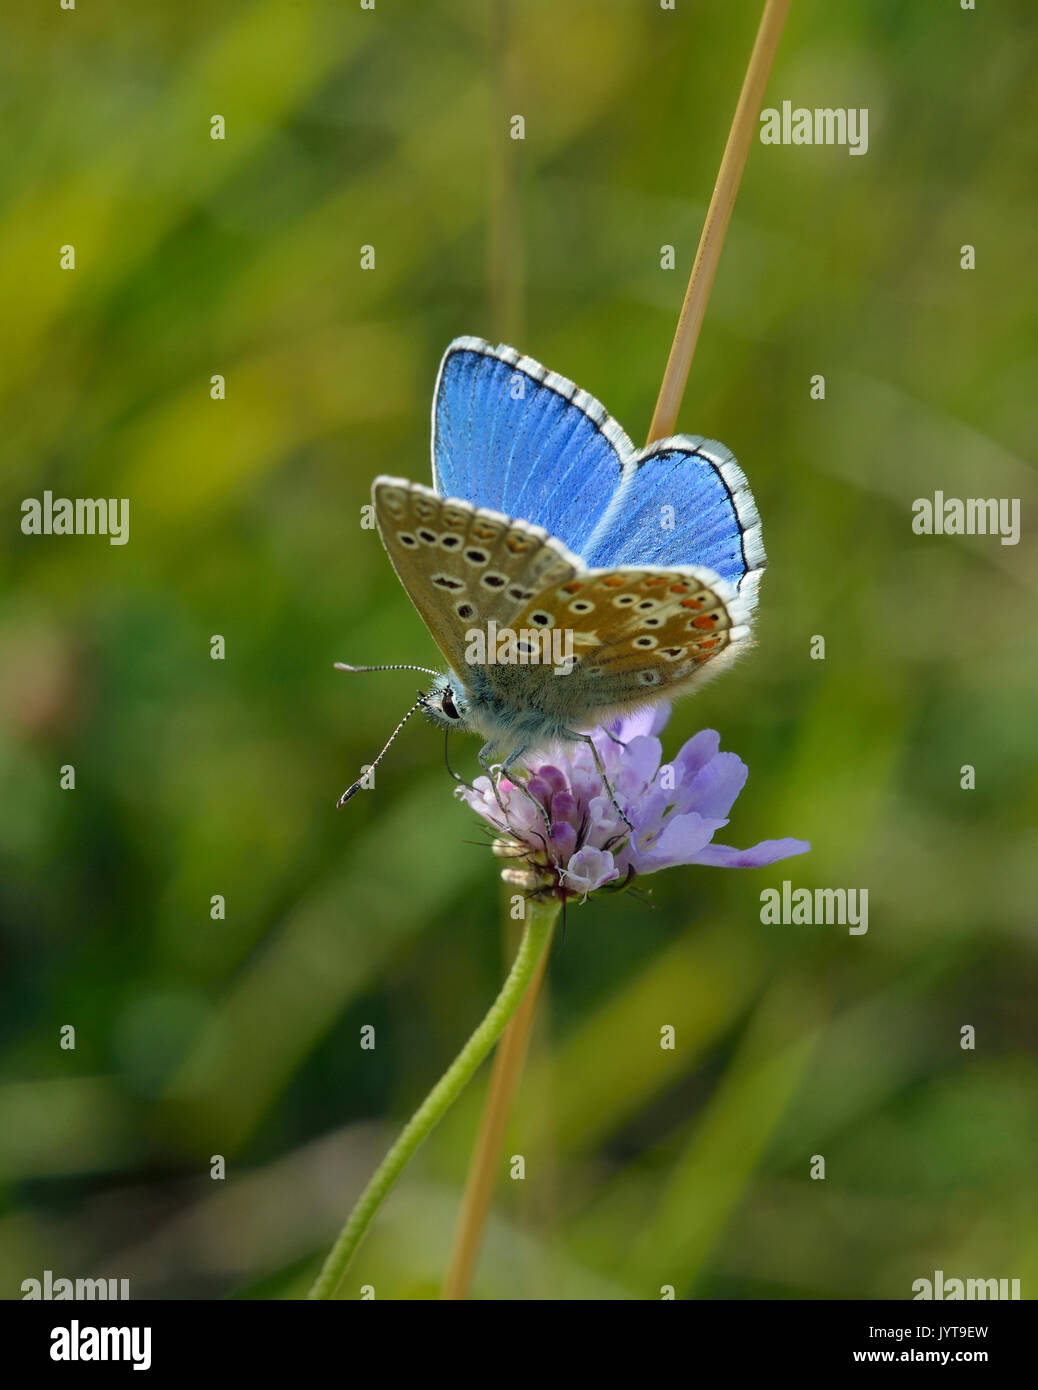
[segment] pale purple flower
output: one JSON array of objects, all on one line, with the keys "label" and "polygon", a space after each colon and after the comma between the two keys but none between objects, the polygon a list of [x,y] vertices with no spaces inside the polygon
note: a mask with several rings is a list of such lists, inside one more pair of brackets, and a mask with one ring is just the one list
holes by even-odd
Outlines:
[{"label": "pale purple flower", "polygon": [[670,716],[670,705],[663,704],[608,725],[591,733],[615,795],[635,829],[631,832],[617,813],[586,743],[557,745],[525,781],[526,790],[505,778],[499,785],[504,817],[488,778],[478,777],[472,788],[459,787],[456,792],[496,830],[495,853],[517,861],[503,876],[510,882],[535,892],[582,899],[595,890],[682,863],[726,867],[760,867],[810,850],[807,841],[790,838],[764,841],[745,851],[713,843],[714,834],[728,824],[728,814],[749,776],[747,767],[735,753],[719,752],[720,736],[706,729],[689,740],[670,763],[663,763],[659,734]]}]

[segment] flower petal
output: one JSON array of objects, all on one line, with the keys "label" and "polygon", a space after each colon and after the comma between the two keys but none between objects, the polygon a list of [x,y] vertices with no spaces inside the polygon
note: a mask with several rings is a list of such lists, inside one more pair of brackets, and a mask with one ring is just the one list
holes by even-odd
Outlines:
[{"label": "flower petal", "polygon": [[656,736],[662,731],[670,718],[671,706],[668,702],[664,701],[653,706],[638,710],[619,721],[619,727],[610,726],[622,742],[628,742],[641,735]]},{"label": "flower petal", "polygon": [[537,769],[535,776],[549,785],[552,794],[568,791],[569,783],[566,774],[559,768],[550,764],[546,764]]},{"label": "flower petal", "polygon": [[557,864],[566,864],[575,854],[577,847],[577,835],[574,827],[564,821],[556,821],[552,823],[548,841],[549,850],[552,858]]},{"label": "flower petal", "polygon": [[611,853],[586,846],[573,856],[562,873],[564,886],[573,892],[588,893],[619,877],[619,871],[616,867]]},{"label": "flower petal", "polygon": [[542,778],[539,773],[530,777],[526,783],[526,792],[542,807],[546,810],[550,805],[554,790],[556,790],[547,779]]},{"label": "flower petal", "polygon": [[662,832],[649,844],[636,844],[630,859],[637,872],[652,872],[671,865],[698,862],[698,856],[709,843],[715,831],[727,823],[726,819],[706,818],[694,812],[689,814],[673,815],[666,820]]},{"label": "flower petal", "polygon": [[620,818],[610,798],[604,793],[592,798],[588,803],[588,828],[585,839],[598,847],[621,833],[626,834],[627,830]]},{"label": "flower petal", "polygon": [[556,794],[552,797],[551,808],[552,821],[566,821],[575,829],[579,828],[582,813],[576,798],[568,790]]},{"label": "flower petal", "polygon": [[745,784],[748,776],[748,768],[735,753],[716,753],[688,782],[681,785],[679,800],[683,809],[697,811],[702,815],[710,817],[727,817],[735,801]]},{"label": "flower petal", "polygon": [[720,734],[716,731],[708,729],[699,732],[684,744],[672,762],[676,775],[676,786],[681,786],[686,779],[690,779],[713,758],[717,756],[720,746]]},{"label": "flower petal", "polygon": [[640,795],[645,787],[654,781],[662,755],[662,746],[659,739],[651,736],[641,735],[628,742],[626,750],[617,749],[622,756],[616,761],[620,774],[613,779],[618,791],[622,788],[625,793]]},{"label": "flower petal", "polygon": [[455,796],[464,801],[478,814],[499,829],[505,828],[500,810],[491,790],[489,781],[485,776],[476,779],[472,787],[459,786],[454,789]]},{"label": "flower petal", "polygon": [[784,859],[808,852],[811,847],[809,842],[793,838],[766,840],[746,850],[741,850],[721,845],[707,845],[695,858],[696,864],[730,868],[763,867]]}]

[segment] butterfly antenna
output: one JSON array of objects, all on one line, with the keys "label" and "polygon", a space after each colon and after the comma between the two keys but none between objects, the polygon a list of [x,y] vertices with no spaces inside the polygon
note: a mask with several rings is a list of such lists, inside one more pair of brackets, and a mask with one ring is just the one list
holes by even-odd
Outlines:
[{"label": "butterfly antenna", "polygon": [[351,673],[398,670],[407,670],[418,671],[434,677],[440,675],[437,671],[423,666],[407,664],[363,665],[359,666],[347,664],[342,662],[335,662],[334,667],[339,670]]},{"label": "butterfly antenna", "polygon": [[[368,768],[365,777],[371,774],[381,761],[410,717],[421,707],[425,699],[424,695],[420,694],[418,699],[401,719],[383,748],[374,761]],[[363,787],[363,778],[353,783],[342,795],[337,802],[338,809],[343,806]],[[350,669],[366,669],[364,668],[346,668]]]}]

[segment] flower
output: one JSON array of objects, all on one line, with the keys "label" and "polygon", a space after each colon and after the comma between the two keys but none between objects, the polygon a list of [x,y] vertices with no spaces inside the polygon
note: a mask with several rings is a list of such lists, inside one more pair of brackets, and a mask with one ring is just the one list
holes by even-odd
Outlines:
[{"label": "flower", "polygon": [[501,805],[487,776],[478,778],[472,787],[458,787],[456,794],[498,831],[494,852],[521,865],[503,870],[505,880],[539,895],[582,899],[607,885],[624,886],[631,878],[683,863],[727,867],[760,867],[810,850],[809,842],[791,838],[766,840],[745,851],[713,843],[714,834],[728,823],[728,813],[747,780],[748,768],[736,754],[720,751],[720,735],[705,729],[686,742],[670,764],[662,764],[662,744],[657,736],[670,717],[670,705],[662,704],[591,732],[608,780],[633,829],[623,823],[587,743],[560,744],[548,751],[551,760],[536,768],[522,785],[502,777],[498,787]]}]

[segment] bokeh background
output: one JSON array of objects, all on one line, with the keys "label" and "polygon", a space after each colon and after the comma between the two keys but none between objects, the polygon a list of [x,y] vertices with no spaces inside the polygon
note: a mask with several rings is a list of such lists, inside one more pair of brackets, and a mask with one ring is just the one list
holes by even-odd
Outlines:
[{"label": "bokeh background", "polygon": [[[0,437],[0,822],[3,1006],[0,1021],[0,1296],[16,1299],[29,1276],[127,1276],[133,1297],[300,1297],[371,1167],[492,999],[509,953],[496,867],[442,770],[440,738],[412,722],[369,791],[340,813],[333,804],[413,697],[412,675],[341,676],[333,660],[436,662],[431,643],[360,513],[378,471],[428,480],[428,417],[437,360],[456,333],[507,339],[600,397],[636,440],[644,436],[757,20],[758,3],[681,0],[674,13],[634,0],[379,0],[374,12],[337,0],[122,5],[100,0],[70,12],[24,3],[9,8],[2,54]],[[795,0],[767,101],[870,109],[870,152],[760,146],[751,154],[679,423],[734,449],[761,504],[769,556],[757,653],[674,712],[665,747],[712,726],[752,769],[725,840],[809,837],[812,854],[769,870],[680,869],[574,911],[554,957],[507,1152],[526,1156],[526,1181],[502,1179],[474,1294],[486,1298],[699,1298],[910,1298],[912,1280],[933,1275],[1021,1278],[1025,1298],[1038,1290],[1035,764],[1034,327],[1038,28],[1031,5]],[[432,1298],[442,1277],[487,1069],[407,1171],[353,1267],[350,1297]],[[20,502],[43,494],[131,499],[130,544],[20,534]],[[932,493],[1022,498],[1022,540],[914,536],[910,506]],[[869,889],[869,932],[760,924],[760,892],[788,877],[796,885]],[[455,763],[475,772],[475,742],[455,746]],[[526,117],[525,142],[507,138],[512,113]],[[663,1023],[677,1028],[676,1051],[658,1048]]]}]

